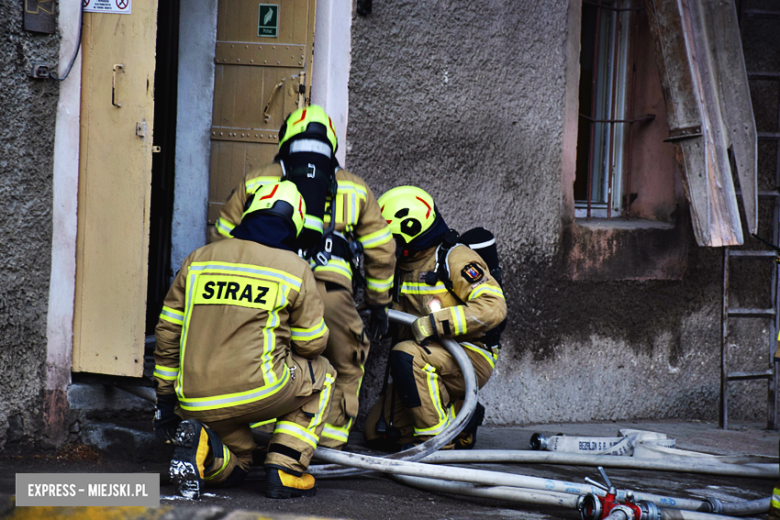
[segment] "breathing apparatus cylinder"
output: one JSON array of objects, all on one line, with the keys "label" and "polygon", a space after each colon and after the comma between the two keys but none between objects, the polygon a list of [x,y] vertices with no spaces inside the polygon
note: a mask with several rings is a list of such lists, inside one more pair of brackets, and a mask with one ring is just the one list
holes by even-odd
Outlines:
[{"label": "breathing apparatus cylinder", "polygon": [[320,243],[324,229],[324,216],[326,208],[326,199],[328,195],[335,195],[335,181],[332,151],[330,146],[319,140],[302,138],[293,140],[289,143],[289,150],[286,157],[283,161],[285,172],[285,178],[293,182],[296,186],[306,202],[307,213],[305,217],[304,229],[299,237],[299,247],[305,251],[312,252]]}]

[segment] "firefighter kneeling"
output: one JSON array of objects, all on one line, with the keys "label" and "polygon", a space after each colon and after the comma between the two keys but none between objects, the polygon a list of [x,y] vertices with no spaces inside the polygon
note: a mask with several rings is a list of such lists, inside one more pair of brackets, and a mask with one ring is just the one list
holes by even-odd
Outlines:
[{"label": "firefighter kneeling", "polygon": [[[454,358],[436,340],[447,338],[453,339],[462,345],[475,370],[479,388],[483,387],[491,376],[498,354],[498,346],[487,346],[484,342],[485,334],[499,325],[506,317],[506,305],[502,289],[479,254],[453,239],[458,236],[448,228],[429,194],[417,187],[403,186],[388,191],[378,201],[383,217],[388,223],[397,243],[399,258],[394,282],[393,307],[420,317],[393,348],[388,361],[394,383],[388,387],[369,413],[365,433],[368,444],[379,449],[396,450],[420,443],[444,430],[454,419],[462,404],[465,393],[464,378]],[[473,418],[451,447],[465,449],[473,447],[476,437],[476,430],[484,415],[484,409],[479,404]]]},{"label": "firefighter kneeling", "polygon": [[154,425],[157,436],[176,445],[169,472],[183,497],[199,498],[205,485],[224,487],[237,485],[246,477],[255,444],[249,425],[277,418],[266,461],[266,497],[283,498],[315,495],[315,477],[305,473],[322,431],[330,406],[336,372],[321,354],[327,343],[329,333],[323,319],[324,307],[309,265],[294,253],[296,238],[302,230],[306,203],[290,181],[264,185],[246,207],[241,224],[231,232],[237,240],[221,241],[198,249],[186,258],[165,300],[156,330],[155,371],[157,402]]}]

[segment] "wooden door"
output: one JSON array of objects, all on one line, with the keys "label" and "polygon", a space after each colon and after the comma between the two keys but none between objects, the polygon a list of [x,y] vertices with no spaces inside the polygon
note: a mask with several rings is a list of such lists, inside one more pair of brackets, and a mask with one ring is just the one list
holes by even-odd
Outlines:
[{"label": "wooden door", "polygon": [[220,0],[218,10],[215,83],[211,137],[211,155],[208,218],[209,227],[215,223],[223,204],[232,191],[242,180],[245,173],[272,161],[277,151],[278,131],[286,117],[298,107],[299,99],[309,100],[314,31],[316,0],[279,0],[271,5],[245,0]]},{"label": "wooden door", "polygon": [[84,13],[82,48],[83,55],[76,289],[74,316],[73,371],[138,377],[143,374],[151,173],[157,0],[132,2],[132,14]]}]

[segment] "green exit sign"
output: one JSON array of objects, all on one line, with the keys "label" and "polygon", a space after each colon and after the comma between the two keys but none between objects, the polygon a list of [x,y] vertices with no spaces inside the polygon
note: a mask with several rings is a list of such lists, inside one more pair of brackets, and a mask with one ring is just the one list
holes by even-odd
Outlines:
[{"label": "green exit sign", "polygon": [[279,11],[279,5],[273,4],[259,4],[258,36],[261,37],[278,37]]}]

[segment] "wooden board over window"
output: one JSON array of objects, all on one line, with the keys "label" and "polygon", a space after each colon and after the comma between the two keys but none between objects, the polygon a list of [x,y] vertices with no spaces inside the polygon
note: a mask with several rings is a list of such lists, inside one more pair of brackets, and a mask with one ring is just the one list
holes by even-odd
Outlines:
[{"label": "wooden board over window", "polygon": [[648,0],[647,5],[666,102],[671,140],[677,145],[678,157],[683,171],[686,194],[690,203],[693,227],[699,245],[714,247],[743,244],[743,233],[728,151],[733,152],[749,232],[757,233],[757,184],[756,180],[757,138],[734,3],[715,0]]},{"label": "wooden board over window", "polygon": [[157,0],[134,2],[132,14],[83,13],[80,161],[78,207],[77,266],[74,318],[73,371],[90,372],[138,377],[143,374],[147,280],[151,172]]},{"label": "wooden board over window", "polygon": [[[278,131],[287,115],[297,108],[301,72],[305,70],[305,78],[311,78],[316,0],[282,0],[266,3],[243,0],[220,0],[215,55],[216,65],[212,131],[208,223],[214,224],[227,197],[242,180],[245,173],[272,161],[277,151]],[[308,100],[310,89],[309,80],[305,79],[305,95]]]}]

